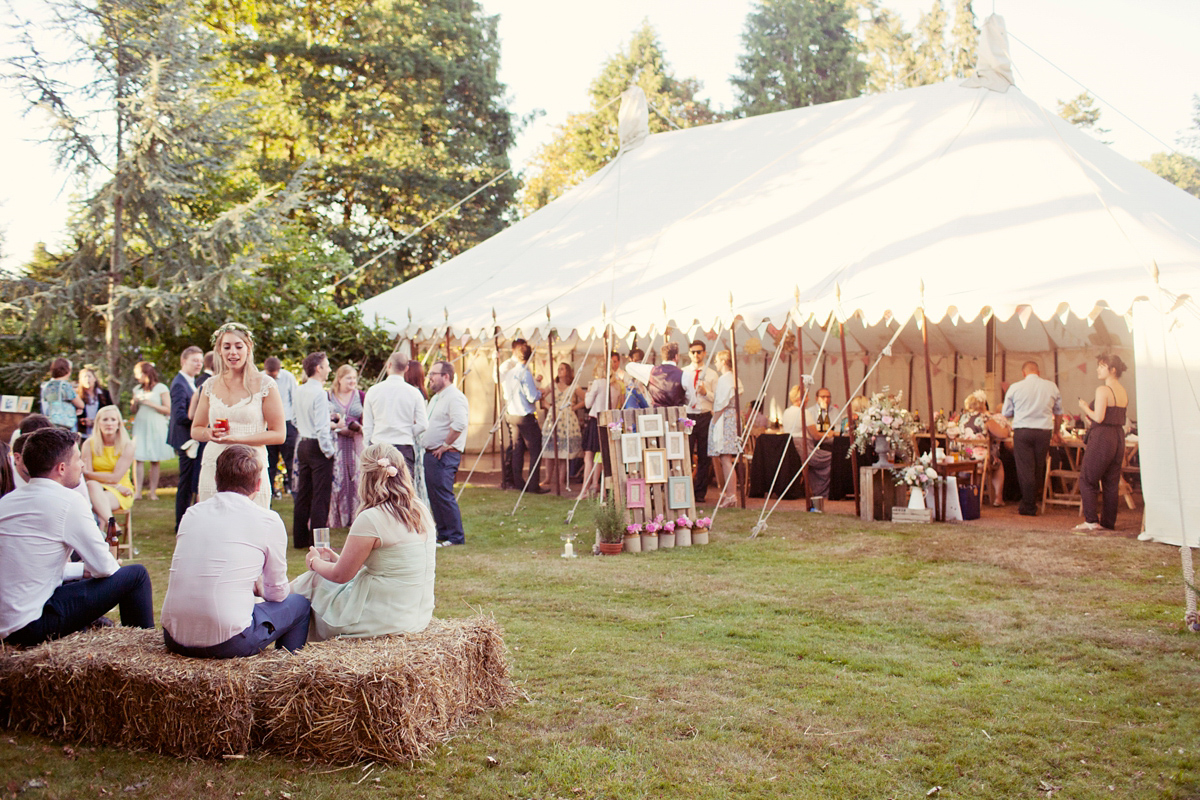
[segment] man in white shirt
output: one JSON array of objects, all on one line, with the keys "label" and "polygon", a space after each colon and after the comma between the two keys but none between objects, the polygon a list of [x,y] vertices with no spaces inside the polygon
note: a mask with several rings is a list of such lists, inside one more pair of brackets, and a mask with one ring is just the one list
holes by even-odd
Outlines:
[{"label": "man in white shirt", "polygon": [[[83,469],[76,434],[57,428],[47,428],[28,434],[22,450],[22,462],[30,477],[29,483],[0,499],[0,638],[9,645],[31,646],[81,630],[115,607],[119,607],[123,625],[153,629],[153,601],[150,577],[142,565],[123,566],[113,557],[93,517],[90,504],[70,488],[78,484]],[[80,555],[82,562],[69,562],[72,549]]]},{"label": "man in white shirt", "polygon": [[293,524],[293,543],[296,548],[307,550],[313,543],[312,528],[326,527],[331,496],[334,460],[337,451],[332,435],[330,406],[324,383],[330,370],[326,353],[318,351],[308,354],[302,363],[308,380],[295,391],[293,413],[298,434],[296,490]]},{"label": "man in white shirt", "polygon": [[[514,489],[518,488],[512,472],[512,453],[514,445],[507,421],[499,426],[502,448],[501,489]],[[517,348],[526,344],[526,340],[521,338],[514,338],[511,344],[510,357],[498,365],[498,382],[502,388],[506,377],[511,370],[515,368],[521,363],[516,354]]]},{"label": "man in white shirt", "polygon": [[1047,455],[1052,439],[1058,439],[1062,413],[1061,397],[1058,387],[1051,381],[1041,378],[1039,366],[1036,361],[1026,361],[1022,369],[1024,378],[1011,386],[1005,396],[1002,415],[1012,420],[1014,459],[1021,491],[1020,515],[1035,516],[1042,496],[1045,479]]},{"label": "man in white shirt", "polygon": [[[17,436],[13,442],[9,458],[12,465],[13,473],[14,488],[19,488],[29,483],[29,476],[21,460],[21,450],[24,445],[22,440],[29,434],[37,430],[54,427],[53,423],[46,416],[39,413],[34,413],[25,417],[21,422],[17,430]],[[79,483],[72,488],[91,505],[91,498],[81,471]]]},{"label": "man in white shirt", "polygon": [[454,384],[454,371],[450,362],[440,361],[432,365],[428,374],[431,394],[427,410],[429,428],[423,434],[423,465],[427,492],[440,546],[460,545],[466,544],[461,515],[454,493],[454,481],[466,444],[466,432],[469,415],[469,405],[466,397]]},{"label": "man in white shirt", "polygon": [[[261,484],[261,465],[253,448],[243,445],[231,445],[218,456],[215,477],[218,494],[188,509],[178,531],[162,616],[164,640],[169,651],[192,658],[233,658],[254,655],[273,643],[292,652],[303,647],[308,635],[310,603],[305,596],[291,594],[287,576],[287,532],[279,515],[249,500]],[[256,602],[255,595],[263,596],[264,602]]]},{"label": "man in white shirt", "polygon": [[706,366],[706,344],[697,338],[689,347],[690,364],[682,370],[682,381],[687,403],[687,417],[695,423],[689,435],[691,455],[695,457],[696,467],[693,477],[694,497],[697,504],[704,502],[709,484],[712,478],[712,465],[708,450],[708,437],[716,385],[719,375],[714,369]]},{"label": "man in white shirt", "polygon": [[[527,363],[532,356],[532,348],[526,343],[514,344],[513,351],[517,364],[503,375],[502,390],[505,403],[506,422],[513,445],[511,461],[511,471],[515,488],[534,494],[544,494],[550,490],[540,486],[540,460],[543,447],[542,434],[536,418],[537,402],[542,396],[537,386],[541,379],[532,375]],[[529,469],[528,486],[522,476],[526,453],[529,453]]]},{"label": "man in white shirt", "polygon": [[365,395],[363,423],[364,442],[368,444],[389,443],[396,447],[404,458],[411,474],[415,474],[415,461],[416,447],[427,427],[427,421],[425,401],[420,392],[403,378],[409,359],[397,351],[389,357],[387,364],[388,378],[368,389]]},{"label": "man in white shirt", "polygon": [[279,471],[277,463],[281,456],[283,460],[284,486],[291,493],[293,485],[292,465],[298,433],[294,420],[293,401],[299,385],[294,375],[288,370],[282,368],[282,362],[277,357],[271,356],[264,361],[264,372],[275,381],[283,404],[286,433],[284,442],[280,445],[267,445],[268,475],[273,495],[278,500],[283,493],[275,491],[275,477]]}]

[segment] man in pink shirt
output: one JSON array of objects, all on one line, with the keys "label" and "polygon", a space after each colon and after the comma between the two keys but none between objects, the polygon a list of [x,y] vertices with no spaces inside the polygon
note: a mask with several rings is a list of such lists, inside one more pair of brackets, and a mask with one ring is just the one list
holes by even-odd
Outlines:
[{"label": "man in pink shirt", "polygon": [[[308,635],[310,603],[305,597],[289,593],[286,558],[288,543],[285,526],[277,513],[260,507],[249,498],[259,490],[262,467],[253,448],[233,444],[218,456],[215,475],[218,494],[190,508],[180,523],[162,615],[164,638],[168,651],[194,658],[230,658],[254,655],[273,643],[292,652],[304,646]],[[256,594],[265,602],[255,602]]]}]

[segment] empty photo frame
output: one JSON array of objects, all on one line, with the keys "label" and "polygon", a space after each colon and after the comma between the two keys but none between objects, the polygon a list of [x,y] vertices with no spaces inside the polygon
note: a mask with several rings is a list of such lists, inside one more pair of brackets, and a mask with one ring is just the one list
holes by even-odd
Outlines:
[{"label": "empty photo frame", "polygon": [[15,395],[3,395],[0,399],[0,411],[5,412],[17,412],[18,404],[18,397]]},{"label": "empty photo frame", "polygon": [[632,478],[627,481],[626,488],[626,500],[625,505],[627,509],[644,509],[646,506],[646,485],[644,480],[637,478]]},{"label": "empty photo frame", "polygon": [[621,435],[621,440],[623,455],[622,462],[625,464],[637,464],[642,462],[642,456],[643,452],[641,435],[637,433],[627,433]]},{"label": "empty photo frame", "polygon": [[662,484],[667,482],[667,466],[666,451],[662,449],[644,449],[643,454],[643,476],[646,484]]},{"label": "empty photo frame", "polygon": [[685,433],[681,432],[669,432],[665,434],[665,447],[668,460],[685,460],[688,455]]},{"label": "empty photo frame", "polygon": [[645,437],[659,437],[663,436],[665,429],[663,416],[659,414],[641,415],[637,421],[638,433]]},{"label": "empty photo frame", "polygon": [[671,476],[668,480],[667,492],[668,508],[673,510],[690,508],[693,504],[692,499],[692,487],[691,478],[684,476]]},{"label": "empty photo frame", "polygon": [[33,400],[33,396],[22,396],[18,398],[17,411],[19,413],[30,413],[32,410]]}]

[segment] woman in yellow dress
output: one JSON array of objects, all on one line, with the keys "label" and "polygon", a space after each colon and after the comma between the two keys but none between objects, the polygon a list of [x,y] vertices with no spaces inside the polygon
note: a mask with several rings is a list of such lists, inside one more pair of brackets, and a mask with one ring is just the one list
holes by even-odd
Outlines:
[{"label": "woman in yellow dress", "polygon": [[83,473],[94,513],[102,521],[109,519],[115,510],[131,508],[134,500],[134,490],[129,474],[135,456],[134,443],[125,429],[119,409],[115,406],[106,406],[98,411],[95,418],[93,435],[82,446]]}]

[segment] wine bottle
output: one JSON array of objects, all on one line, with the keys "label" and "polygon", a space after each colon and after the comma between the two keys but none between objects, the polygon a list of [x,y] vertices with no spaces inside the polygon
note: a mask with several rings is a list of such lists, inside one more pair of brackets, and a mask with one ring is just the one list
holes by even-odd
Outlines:
[{"label": "wine bottle", "polygon": [[108,545],[113,556],[117,557],[120,544],[119,533],[115,518],[110,516],[108,519],[106,533],[106,544]]}]

